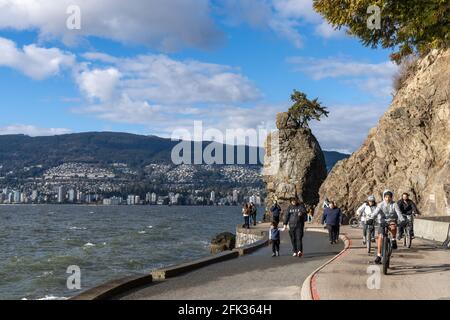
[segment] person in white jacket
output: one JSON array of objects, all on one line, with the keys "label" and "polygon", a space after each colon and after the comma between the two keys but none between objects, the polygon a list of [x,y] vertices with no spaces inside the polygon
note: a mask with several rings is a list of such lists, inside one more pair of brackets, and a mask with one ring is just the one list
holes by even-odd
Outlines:
[{"label": "person in white jacket", "polygon": [[363,225],[363,244],[366,245],[366,241],[375,241],[375,228],[373,228],[373,231],[371,235],[371,239],[366,239],[367,230],[369,226],[374,224],[375,222],[375,211],[377,207],[376,200],[375,198],[372,194],[371,197],[370,195],[365,203],[364,203],[357,209],[356,214],[357,217],[360,217],[362,225]]}]

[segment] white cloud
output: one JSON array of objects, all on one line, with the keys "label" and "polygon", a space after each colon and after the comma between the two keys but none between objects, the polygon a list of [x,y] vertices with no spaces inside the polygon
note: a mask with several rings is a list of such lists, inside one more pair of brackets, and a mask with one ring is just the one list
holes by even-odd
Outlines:
[{"label": "white cloud", "polygon": [[66,134],[71,133],[71,129],[61,128],[43,128],[37,127],[33,125],[17,124],[13,124],[15,125],[11,125],[4,127],[0,127],[0,135],[5,135],[22,134],[30,136],[49,136]]},{"label": "white cloud", "polygon": [[[76,42],[80,37],[95,36],[110,39],[124,43],[137,43],[167,51],[171,51],[187,46],[205,49],[213,47],[223,39],[223,35],[216,27],[210,16],[210,5],[208,0],[97,0],[60,0],[56,1],[40,0],[0,0],[0,28],[11,28],[19,30],[38,30],[42,38],[58,38],[69,44]],[[65,12],[70,5],[78,5],[81,10],[81,30],[70,30],[65,26],[69,15]]]},{"label": "white cloud", "polygon": [[317,81],[328,78],[340,78],[345,83],[357,86],[361,90],[375,96],[386,97],[390,95],[392,91],[392,78],[399,68],[394,62],[388,61],[380,63],[374,63],[360,62],[347,59],[337,58],[332,58],[320,59],[308,57],[292,57],[287,60],[294,66],[295,71],[303,73]]},{"label": "white cloud", "polygon": [[86,70],[81,72],[77,77],[77,82],[81,90],[90,100],[99,99],[102,101],[107,101],[111,99],[114,91],[116,87],[119,82],[121,75],[117,69],[113,68],[103,69],[105,70],[100,69]]},{"label": "white cloud", "polygon": [[250,80],[240,73],[238,69],[223,65],[205,63],[193,60],[179,61],[172,59],[165,55],[144,55],[132,58],[119,58],[89,55],[83,55],[89,57],[101,58],[103,63],[106,60],[115,62],[108,69],[85,69],[77,78],[81,90],[89,98],[99,98],[107,101],[113,91],[117,92],[119,97],[125,94],[133,101],[149,101],[153,103],[169,105],[188,105],[194,103],[228,103],[253,101],[261,98],[261,93]]},{"label": "white cloud", "polygon": [[302,48],[304,41],[304,37],[301,31],[306,25],[313,25],[316,35],[325,39],[340,37],[345,34],[341,31],[337,31],[330,25],[314,10],[312,0],[222,0],[219,5],[219,10],[225,17],[226,21],[234,25],[238,24],[245,23],[254,28],[265,28],[271,30],[279,36],[289,41],[297,48]]},{"label": "white cloud", "polygon": [[59,74],[61,69],[73,66],[75,62],[75,57],[71,54],[63,52],[57,48],[45,48],[39,47],[34,44],[24,46],[22,49],[19,49],[15,43],[8,39],[0,37],[0,66],[4,66],[16,69],[33,79],[40,80]]},{"label": "white cloud", "polygon": [[337,30],[331,25],[328,22],[324,21],[323,22],[316,26],[315,29],[315,33],[323,38],[327,39],[334,38],[339,38],[344,36],[345,35],[345,31],[343,29],[339,30]]}]

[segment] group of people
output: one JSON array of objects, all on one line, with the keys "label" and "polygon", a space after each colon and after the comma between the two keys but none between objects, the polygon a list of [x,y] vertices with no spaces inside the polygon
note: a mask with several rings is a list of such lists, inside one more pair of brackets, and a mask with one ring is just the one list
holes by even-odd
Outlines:
[{"label": "group of people", "polygon": [[[289,233],[292,245],[293,255],[295,257],[303,257],[303,239],[305,223],[308,219],[308,211],[304,203],[297,198],[292,198],[284,216],[282,232],[289,228]],[[275,257],[280,255],[280,232],[279,227],[281,212],[281,208],[276,200],[270,209],[272,220],[269,238],[272,243],[272,256]]]},{"label": "group of people", "polygon": [[[383,193],[383,199],[378,205],[376,202],[376,198],[373,196],[369,196],[366,202],[361,205],[357,210],[356,215],[360,217],[363,228],[363,244],[365,245],[367,241],[377,242],[377,256],[374,263],[381,264],[381,256],[383,236],[383,227],[387,225],[393,237],[392,248],[397,249],[396,237],[398,232],[398,240],[402,239],[404,235],[404,225],[409,221],[411,226],[410,233],[410,237],[414,239],[414,228],[413,230],[414,215],[421,215],[416,205],[409,197],[409,193],[403,193],[401,199],[396,202],[394,200],[394,193],[390,190],[385,190]],[[378,236],[375,240],[375,228],[369,239],[367,239],[367,229],[372,225],[376,225]]]},{"label": "group of people", "polygon": [[[397,249],[396,237],[398,228],[398,239],[400,240],[404,234],[404,227],[409,220],[411,226],[410,233],[411,238],[414,238],[413,223],[415,213],[421,215],[416,205],[409,197],[409,193],[403,193],[401,199],[396,202],[393,199],[395,194],[390,190],[385,190],[382,195],[383,200],[377,204],[375,196],[371,195],[367,199],[357,210],[356,215],[361,218],[363,229],[363,243],[370,241],[377,242],[377,256],[374,263],[381,264],[381,257],[383,234],[383,227],[387,225],[394,239],[392,245],[393,249]],[[294,257],[303,257],[303,240],[305,223],[312,220],[312,208],[307,209],[304,203],[297,198],[292,198],[284,216],[283,227],[279,229],[281,214],[281,208],[276,200],[270,209],[272,219],[269,237],[272,243],[272,257],[280,256],[280,232],[289,229],[289,233]],[[330,201],[326,199],[323,205],[323,211],[322,222],[328,230],[330,244],[336,244],[339,238],[340,228],[344,216],[341,210],[337,205],[335,201]],[[376,225],[378,235],[376,239],[375,235],[375,228],[369,239],[366,238],[367,230],[371,224]]]},{"label": "group of people", "polygon": [[245,203],[242,208],[242,212],[244,219],[244,223],[242,227],[245,228],[250,229],[250,224],[252,223],[255,227],[257,223],[257,210],[256,205],[252,202],[250,203]]}]

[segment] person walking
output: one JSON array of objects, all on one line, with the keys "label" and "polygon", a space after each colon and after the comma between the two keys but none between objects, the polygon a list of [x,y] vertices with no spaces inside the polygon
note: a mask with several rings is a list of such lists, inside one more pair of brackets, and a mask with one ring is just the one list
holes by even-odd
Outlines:
[{"label": "person walking", "polygon": [[307,214],[307,218],[308,224],[311,224],[313,221],[314,209],[311,205],[308,209]]},{"label": "person walking", "polygon": [[248,202],[243,205],[242,212],[244,219],[244,223],[243,228],[244,228],[250,229],[250,210]]},{"label": "person walking", "polygon": [[278,225],[280,221],[281,208],[278,203],[277,200],[274,200],[273,204],[270,209],[270,210],[272,217],[272,222],[274,222]]},{"label": "person walking", "polygon": [[322,224],[326,224],[329,234],[329,238],[330,244],[334,244],[338,242],[339,233],[339,229],[342,217],[342,213],[340,209],[336,205],[335,201],[330,201],[330,206],[329,208],[325,208],[324,211],[322,219]]},{"label": "person walking", "polygon": [[253,223],[254,226],[256,226],[257,222],[257,209],[254,203],[252,202],[250,205],[250,213]]},{"label": "person walking", "polygon": [[272,223],[269,234],[269,240],[271,241],[272,245],[272,253],[273,251],[272,257],[280,256],[280,252],[279,254],[280,248],[280,231],[278,228],[278,223],[274,222],[272,222]]},{"label": "person walking", "polygon": [[291,239],[293,254],[294,257],[302,257],[303,253],[303,242],[304,230],[305,222],[307,218],[307,211],[305,205],[296,198],[291,198],[291,205],[289,206],[285,215],[283,231],[289,226],[289,234]]}]

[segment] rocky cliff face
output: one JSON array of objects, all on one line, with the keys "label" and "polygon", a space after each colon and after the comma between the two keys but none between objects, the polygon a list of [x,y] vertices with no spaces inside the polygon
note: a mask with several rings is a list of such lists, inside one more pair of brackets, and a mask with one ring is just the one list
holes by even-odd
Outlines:
[{"label": "rocky cliff face", "polygon": [[291,120],[287,113],[281,113],[277,115],[277,133],[268,136],[265,147],[266,149],[264,173],[263,173],[267,188],[267,210],[272,204],[272,200],[276,198],[283,210],[287,208],[290,198],[297,196],[301,197],[306,204],[311,205],[317,204],[319,200],[319,196],[318,191],[327,174],[326,166],[324,156],[320,146],[310,129],[304,128],[298,128],[295,123]]},{"label": "rocky cliff face", "polygon": [[395,191],[395,197],[399,198],[403,192],[409,192],[418,205],[423,214],[433,216],[450,215],[450,103],[450,50],[434,51],[419,61],[416,73],[408,78],[404,85],[396,95],[390,108],[380,121],[377,127],[372,129],[362,147],[348,159],[342,161],[336,165],[320,189],[321,202],[326,197],[334,200],[348,213],[352,214],[368,195],[373,194],[377,197],[377,201],[381,200],[381,193],[386,187]]}]

